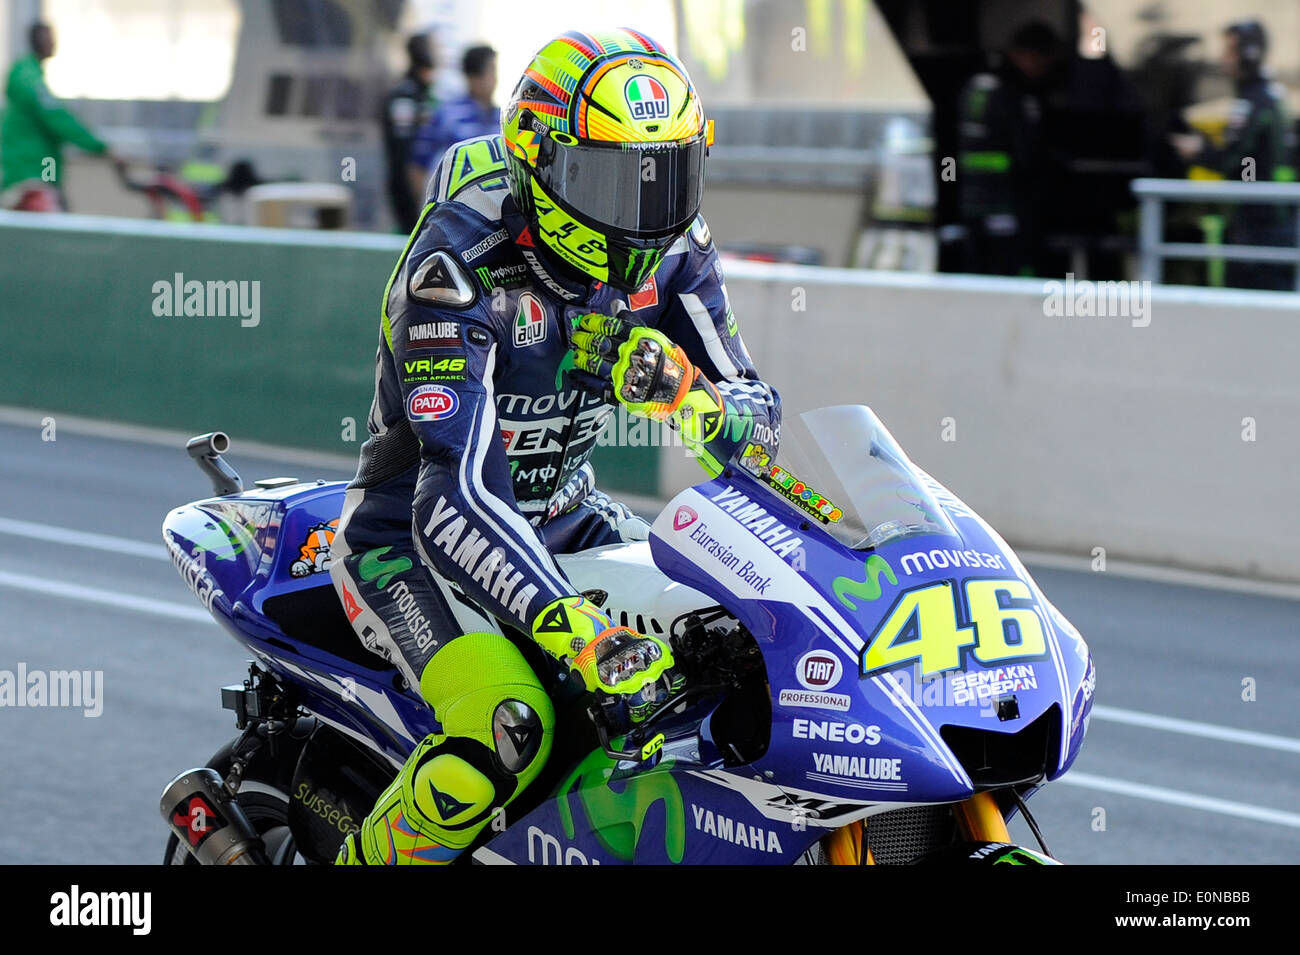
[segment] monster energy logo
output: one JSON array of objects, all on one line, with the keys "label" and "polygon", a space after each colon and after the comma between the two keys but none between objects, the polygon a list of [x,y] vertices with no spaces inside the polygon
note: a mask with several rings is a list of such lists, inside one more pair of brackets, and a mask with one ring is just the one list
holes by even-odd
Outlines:
[{"label": "monster energy logo", "polygon": [[485,289],[490,292],[498,288],[509,289],[521,287],[527,284],[527,266],[521,265],[480,266],[474,270]]},{"label": "monster energy logo", "polygon": [[[628,252],[628,260],[625,270],[624,277],[641,283],[649,272],[653,272],[659,256],[658,250],[650,249],[635,249]],[[639,260],[641,264],[639,270],[637,264]]]},{"label": "monster energy logo", "polygon": [[885,576],[891,584],[897,585],[897,578],[888,561],[878,555],[872,554],[865,562],[865,579],[861,581],[845,576],[837,576],[833,582],[833,590],[838,600],[850,610],[855,611],[860,608],[850,597],[856,597],[866,601],[873,601],[879,598],[882,592],[879,582],[879,576]]}]

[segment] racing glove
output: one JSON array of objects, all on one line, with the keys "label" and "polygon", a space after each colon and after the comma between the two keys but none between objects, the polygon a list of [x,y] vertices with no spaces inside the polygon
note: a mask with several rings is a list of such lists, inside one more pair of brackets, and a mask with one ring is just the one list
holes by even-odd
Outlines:
[{"label": "racing glove", "polygon": [[683,350],[660,331],[643,326],[621,316],[631,314],[625,307],[615,316],[588,314],[578,318],[571,337],[575,365],[586,373],[610,382],[614,397],[633,414],[654,420],[667,422],[681,432],[685,445],[698,451],[719,435],[724,423],[724,402],[716,387],[690,361]]},{"label": "racing glove", "polygon": [[658,682],[674,664],[672,650],[666,642],[621,626],[613,626],[608,617],[593,603],[580,596],[559,598],[541,610],[532,623],[532,638],[548,653],[580,675],[589,691],[631,696]]}]

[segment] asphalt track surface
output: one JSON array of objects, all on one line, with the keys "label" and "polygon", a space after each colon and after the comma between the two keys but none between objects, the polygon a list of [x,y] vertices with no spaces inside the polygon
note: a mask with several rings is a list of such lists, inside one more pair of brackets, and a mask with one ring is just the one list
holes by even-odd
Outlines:
[{"label": "asphalt track surface", "polygon": [[[157,810],[160,791],[173,774],[201,763],[234,733],[232,715],[220,708],[218,688],[243,677],[246,654],[201,609],[171,566],[160,543],[159,524],[169,508],[211,494],[206,480],[178,446],[59,429],[55,442],[43,441],[35,423],[0,423],[0,670],[103,670],[102,715],[87,718],[80,709],[0,707],[0,863],[155,863],[168,835]],[[1300,863],[1300,600],[1274,589],[1238,590],[1063,569],[1028,561],[1047,594],[1084,634],[1097,661],[1097,705],[1082,754],[1066,778],[1041,790],[1030,802],[1053,854],[1068,863]],[[246,480],[277,475],[346,480],[352,470],[253,457],[236,449],[228,456]],[[1033,845],[1028,828],[1017,821],[1011,833],[1022,844]],[[1243,680],[1254,680],[1254,701],[1243,700]]]}]

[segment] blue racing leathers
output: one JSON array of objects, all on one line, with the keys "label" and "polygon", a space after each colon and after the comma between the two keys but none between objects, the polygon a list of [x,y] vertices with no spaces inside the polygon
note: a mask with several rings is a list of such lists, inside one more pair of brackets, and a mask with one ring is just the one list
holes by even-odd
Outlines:
[{"label": "blue racing leathers", "polygon": [[[632,319],[665,333],[718,389],[726,415],[706,449],[709,461],[726,461],[737,447],[753,439],[774,448],[779,421],[779,398],[756,374],[730,308],[717,253],[702,218],[672,247],[652,279],[631,296],[599,283],[580,284],[556,269],[520,219],[508,189],[500,136],[463,141],[448,151],[430,181],[425,208],[385,290],[368,439],[335,536],[331,574],[350,621],[368,647],[392,660],[442,719],[443,712],[472,713],[496,750],[482,753],[451,730],[431,746],[435,756],[449,746],[491,782],[492,799],[501,806],[534,777],[549,748],[551,714],[534,693],[521,691],[521,662],[485,665],[472,679],[441,672],[464,654],[442,650],[469,633],[480,646],[510,649],[500,625],[526,633],[543,607],[575,592],[551,554],[647,537],[646,523],[596,490],[590,456],[615,406],[606,391],[574,369],[569,336],[575,316],[630,310]],[[398,817],[433,839],[430,858],[444,860],[463,847],[453,831],[476,832],[488,818],[481,806],[451,820],[428,807],[423,830],[412,822],[413,804],[394,793],[387,816],[380,805],[363,838],[384,859]],[[506,701],[523,701],[512,712],[510,754],[502,755],[502,734],[491,731]],[[477,701],[470,710],[457,704],[468,693]],[[478,806],[467,795],[446,805]]]}]

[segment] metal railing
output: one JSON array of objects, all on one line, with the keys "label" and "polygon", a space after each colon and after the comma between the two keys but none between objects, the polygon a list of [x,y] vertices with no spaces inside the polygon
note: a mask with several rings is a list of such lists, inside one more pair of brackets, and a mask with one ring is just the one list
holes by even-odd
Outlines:
[{"label": "metal railing", "polygon": [[1133,193],[1140,199],[1139,258],[1140,280],[1156,283],[1162,281],[1163,265],[1165,259],[1216,259],[1296,266],[1295,289],[1300,292],[1300,214],[1297,218],[1296,242],[1290,246],[1268,246],[1174,242],[1165,242],[1163,236],[1164,208],[1165,202],[1211,202],[1231,204],[1275,204],[1300,208],[1300,183],[1265,182],[1197,181],[1174,179],[1140,178],[1132,182]]}]

